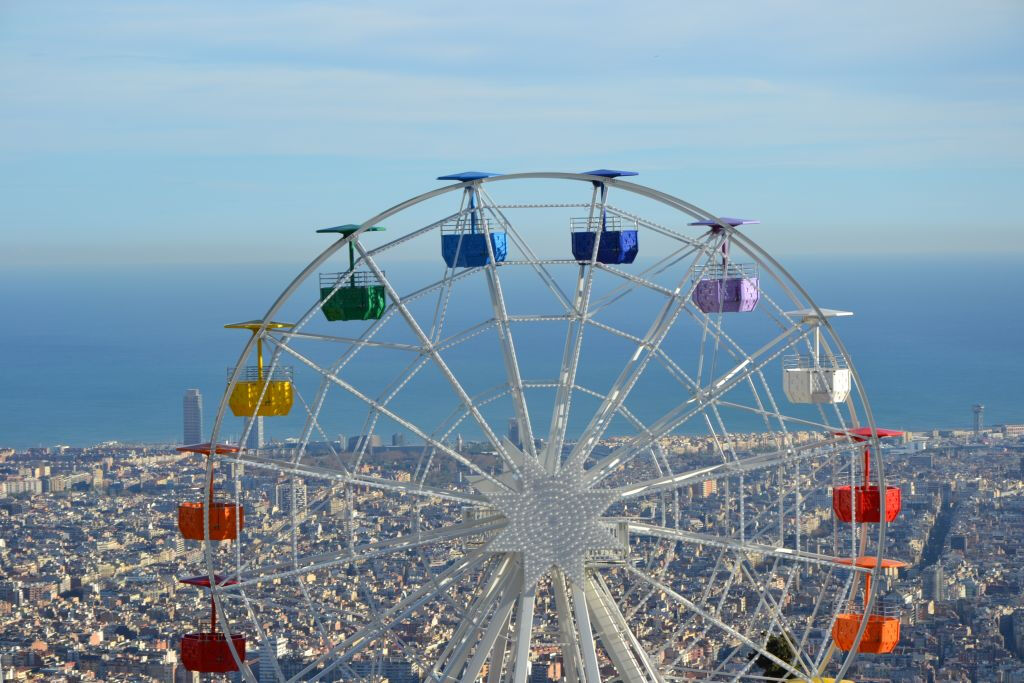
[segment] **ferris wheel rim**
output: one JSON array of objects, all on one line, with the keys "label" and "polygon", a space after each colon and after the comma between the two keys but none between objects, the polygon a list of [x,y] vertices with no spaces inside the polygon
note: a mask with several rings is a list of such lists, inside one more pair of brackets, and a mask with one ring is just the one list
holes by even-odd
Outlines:
[{"label": "ferris wheel rim", "polygon": [[[570,180],[595,183],[595,177],[590,175],[552,172],[536,172],[504,175],[457,183],[424,193],[392,207],[363,223],[357,231],[329,246],[295,278],[264,316],[260,334],[264,334],[269,322],[280,308],[324,261],[373,225],[422,202],[476,184],[483,184],[508,180],[542,179]],[[719,221],[716,217],[683,200],[638,184],[611,178],[601,178],[600,182],[655,200],[691,216]],[[821,310],[797,280],[755,242],[737,231],[731,231],[744,245],[755,259],[770,263],[780,282],[794,285],[804,299],[820,314]],[[841,340],[826,320],[830,336],[838,345],[856,379],[856,388],[869,425],[874,429],[874,422],[867,396],[851,358]],[[218,409],[211,438],[214,441],[221,428],[231,386],[237,379],[239,367],[250,353],[255,342],[255,334],[245,348]],[[878,531],[877,551],[880,557],[884,550],[885,526],[884,517]],[[875,474],[880,486],[884,486],[884,467],[882,458],[877,458]],[[213,577],[213,557],[207,540],[204,551],[208,571]],[[211,458],[207,470],[208,483],[212,480],[215,457]],[[867,622],[867,609],[857,637],[858,643],[862,636]],[[227,622],[221,626],[227,636],[231,636]],[[873,601],[877,583],[873,582],[870,599]],[[853,662],[849,657],[840,674]],[[219,601],[218,591],[214,591],[214,599]],[[876,567],[872,574],[876,576],[880,569]],[[873,441],[877,451],[877,435]]]}]

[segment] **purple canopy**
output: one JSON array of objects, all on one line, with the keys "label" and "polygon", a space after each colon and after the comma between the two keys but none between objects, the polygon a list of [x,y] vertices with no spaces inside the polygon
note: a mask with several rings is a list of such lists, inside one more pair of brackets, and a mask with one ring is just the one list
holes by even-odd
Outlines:
[{"label": "purple canopy", "polygon": [[690,226],[719,226],[723,224],[729,225],[733,227],[746,224],[760,224],[759,220],[744,219],[728,217],[721,217],[719,221],[711,220],[703,220],[689,223]]}]

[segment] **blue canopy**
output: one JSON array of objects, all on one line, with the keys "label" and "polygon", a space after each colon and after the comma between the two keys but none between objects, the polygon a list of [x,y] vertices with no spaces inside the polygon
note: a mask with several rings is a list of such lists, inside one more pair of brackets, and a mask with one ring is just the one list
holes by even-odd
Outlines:
[{"label": "blue canopy", "polygon": [[455,180],[463,182],[497,176],[498,174],[485,172],[471,171],[464,172],[440,176],[436,179],[441,180]]},{"label": "blue canopy", "polygon": [[585,175],[601,176],[602,177],[613,178],[623,176],[635,176],[639,174],[637,172],[621,170],[601,169],[588,171],[583,173]]}]

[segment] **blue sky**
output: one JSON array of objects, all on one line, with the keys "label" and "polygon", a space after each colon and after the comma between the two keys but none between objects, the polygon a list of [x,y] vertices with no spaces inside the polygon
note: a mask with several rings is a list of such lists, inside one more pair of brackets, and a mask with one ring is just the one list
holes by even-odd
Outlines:
[{"label": "blue sky", "polygon": [[313,227],[360,221],[408,196],[436,186],[435,175],[460,170],[581,170],[604,166],[638,170],[642,181],[721,214],[755,216],[765,221],[765,240],[775,252],[1024,252],[1024,171],[1024,5],[1017,0],[958,2],[528,2],[57,2],[9,0],[0,5],[0,265],[305,261],[320,244],[307,239]]}]

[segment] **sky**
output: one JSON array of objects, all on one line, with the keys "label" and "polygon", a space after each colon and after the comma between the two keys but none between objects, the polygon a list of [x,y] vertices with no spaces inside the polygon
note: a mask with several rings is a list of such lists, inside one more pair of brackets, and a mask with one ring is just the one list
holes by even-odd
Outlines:
[{"label": "sky", "polygon": [[264,263],[307,261],[314,249],[308,234],[316,227],[363,221],[389,205],[437,186],[436,175],[464,170],[503,172],[624,168],[641,172],[638,180],[717,213],[761,218],[772,253],[1024,254],[1024,4],[1016,0],[823,2],[819,0],[748,2],[360,2],[63,2],[2,0],[0,18],[0,268],[79,265]]}]

